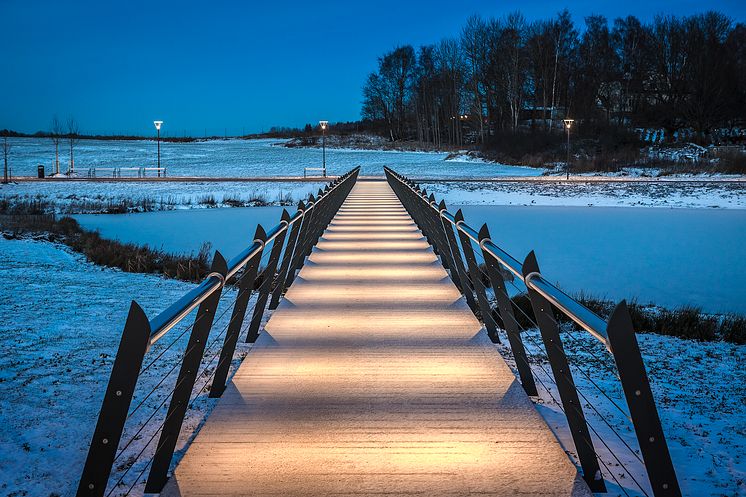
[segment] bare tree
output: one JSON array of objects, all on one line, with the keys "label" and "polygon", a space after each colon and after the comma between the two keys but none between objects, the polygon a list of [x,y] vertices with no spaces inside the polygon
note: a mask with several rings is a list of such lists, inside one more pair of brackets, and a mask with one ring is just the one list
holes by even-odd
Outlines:
[{"label": "bare tree", "polygon": [[61,141],[63,133],[63,129],[62,124],[56,115],[52,118],[51,127],[51,139],[55,147],[55,174],[60,175],[59,156],[59,145]]},{"label": "bare tree", "polygon": [[8,140],[6,135],[3,140],[3,148],[4,166],[4,170],[3,183],[8,184],[10,179],[8,161],[12,145]]},{"label": "bare tree", "polygon": [[70,162],[69,166],[68,175],[74,174],[74,149],[75,145],[79,142],[79,126],[76,120],[71,116],[67,121],[67,133],[66,137],[68,141],[70,149]]}]

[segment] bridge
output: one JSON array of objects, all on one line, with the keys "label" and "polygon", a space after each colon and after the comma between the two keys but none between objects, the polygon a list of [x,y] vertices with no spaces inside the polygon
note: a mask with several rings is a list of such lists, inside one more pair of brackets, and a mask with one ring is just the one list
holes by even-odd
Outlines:
[{"label": "bridge", "polygon": [[[598,453],[579,395],[556,313],[562,314],[599,341],[613,359],[648,481],[636,482],[644,495],[681,495],[628,312],[622,301],[607,322],[545,280],[532,253],[521,264],[493,243],[486,225],[478,232],[411,181],[386,168],[386,179],[358,180],[358,168],[333,181],[270,230],[258,226],[252,243],[229,262],[216,252],[211,274],[197,287],[152,320],[133,301],[77,492],[78,496],[126,495],[135,488],[164,496],[251,495],[588,495],[605,492],[609,481],[624,487]],[[155,346],[193,315],[176,377],[166,398],[169,402],[146,443],[124,427],[152,392],[137,392],[138,379],[163,355]],[[524,316],[540,331],[546,360],[567,424],[569,443],[552,431],[535,407],[538,378],[524,342],[525,324],[507,286],[522,283],[534,314]],[[189,404],[206,389],[217,402],[199,430],[185,436],[183,425]],[[254,344],[244,360],[233,368],[239,338]],[[219,342],[217,367],[205,366],[209,343]],[[495,347],[502,337],[508,341],[513,361],[511,367]],[[119,462],[135,439],[139,454]],[[174,468],[174,453],[181,444],[180,459]],[[224,327],[218,317],[229,312],[230,318]]]}]

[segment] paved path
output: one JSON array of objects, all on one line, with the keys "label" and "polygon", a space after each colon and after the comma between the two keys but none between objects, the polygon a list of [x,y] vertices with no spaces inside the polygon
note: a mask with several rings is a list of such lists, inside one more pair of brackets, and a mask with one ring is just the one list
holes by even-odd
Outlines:
[{"label": "paved path", "polygon": [[480,326],[415,225],[385,181],[359,181],[319,243],[211,415],[183,458],[163,495],[175,496],[256,495],[569,495],[590,495],[576,470]]}]

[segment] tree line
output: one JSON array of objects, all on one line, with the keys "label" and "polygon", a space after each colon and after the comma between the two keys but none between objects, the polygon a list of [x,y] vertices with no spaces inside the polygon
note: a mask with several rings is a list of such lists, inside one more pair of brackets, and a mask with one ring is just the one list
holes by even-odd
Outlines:
[{"label": "tree line", "polygon": [[565,9],[551,19],[528,22],[519,11],[499,19],[469,18],[458,36],[415,49],[412,45],[399,46],[379,57],[377,70],[369,75],[363,87],[362,120],[372,122],[392,140],[415,140],[440,146],[472,142],[486,144],[501,134],[515,134],[525,129],[542,130],[562,129],[562,118],[573,118],[585,132],[612,127],[659,127],[671,133],[683,128],[692,129],[698,141],[711,141],[713,130],[743,125],[746,114],[746,27],[715,11],[684,17],[658,15],[648,24],[633,16],[615,19],[611,25],[604,16],[596,15],[585,18],[582,31]]}]

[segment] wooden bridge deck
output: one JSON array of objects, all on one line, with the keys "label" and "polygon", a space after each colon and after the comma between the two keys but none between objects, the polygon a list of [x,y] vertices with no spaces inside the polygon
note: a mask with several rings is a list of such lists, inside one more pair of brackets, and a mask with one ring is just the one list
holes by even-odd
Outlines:
[{"label": "wooden bridge deck", "polygon": [[417,228],[385,181],[364,181],[356,185],[271,319],[206,423],[185,454],[162,496],[273,495],[590,495],[567,456],[533,406],[471,312]]}]

